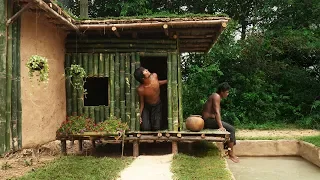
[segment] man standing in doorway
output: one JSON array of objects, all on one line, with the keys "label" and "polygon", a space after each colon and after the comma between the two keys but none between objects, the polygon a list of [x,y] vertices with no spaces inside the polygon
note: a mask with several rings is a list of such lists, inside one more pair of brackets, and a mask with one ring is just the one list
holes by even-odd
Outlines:
[{"label": "man standing in doorway", "polygon": [[137,92],[139,96],[140,110],[140,119],[141,129],[144,131],[148,131],[152,130],[153,131],[160,130],[161,121],[162,113],[162,107],[160,97],[160,86],[167,83],[167,80],[158,80],[158,75],[155,73],[151,73],[146,69],[142,67],[140,67],[135,70],[134,75],[135,79],[141,83],[137,89]]},{"label": "man standing in doorway", "polygon": [[233,151],[233,147],[236,143],[235,132],[235,128],[229,124],[221,120],[221,113],[220,103],[222,99],[227,97],[229,94],[230,86],[228,83],[224,82],[219,85],[216,92],[211,95],[206,102],[203,109],[202,114],[205,124],[205,128],[212,129],[217,129],[221,131],[226,131],[230,132],[230,142],[226,145],[228,145],[228,153],[229,157],[232,161],[236,163],[239,162],[237,155],[236,157]]}]

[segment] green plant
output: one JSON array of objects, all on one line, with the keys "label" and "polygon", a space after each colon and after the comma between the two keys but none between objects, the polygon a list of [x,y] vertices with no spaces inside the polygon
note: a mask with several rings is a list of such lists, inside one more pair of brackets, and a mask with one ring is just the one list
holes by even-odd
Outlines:
[{"label": "green plant", "polygon": [[71,134],[80,133],[91,131],[94,127],[95,125],[93,120],[89,118],[87,118],[83,116],[70,116],[65,120],[57,131],[59,133]]},{"label": "green plant", "polygon": [[73,63],[70,68],[66,68],[67,76],[66,78],[70,78],[71,81],[70,81],[73,87],[78,90],[83,90],[85,91],[84,87],[84,83],[86,82],[87,75],[84,69],[84,68],[79,65],[74,65]]},{"label": "green plant", "polygon": [[125,131],[125,130],[129,130],[129,125],[128,127],[127,123],[122,123],[121,120],[116,118],[117,117],[111,116],[110,118],[103,122],[101,122],[96,125],[93,130],[96,131],[102,131],[108,133],[114,133],[121,132],[121,133]]},{"label": "green plant", "polygon": [[26,166],[32,166],[33,164],[33,159],[27,160],[26,158],[24,161],[24,166],[28,167]]},{"label": "green plant", "polygon": [[3,165],[2,163],[1,170],[7,170],[13,167],[7,162],[6,161]]},{"label": "green plant", "polygon": [[71,117],[67,117],[66,122],[65,120],[57,131],[58,134],[72,134],[88,132],[100,132],[113,133],[124,132],[124,131],[129,129],[127,123],[122,123],[121,120],[116,118],[117,117],[112,116],[108,119],[103,122],[97,123],[96,125],[92,119],[84,117],[85,116],[69,116]]},{"label": "green plant", "polygon": [[31,56],[26,64],[26,65],[29,70],[29,76],[31,79],[34,75],[34,72],[39,72],[39,82],[45,82],[47,83],[49,79],[49,66],[46,58],[38,55],[34,55],[32,56]]}]

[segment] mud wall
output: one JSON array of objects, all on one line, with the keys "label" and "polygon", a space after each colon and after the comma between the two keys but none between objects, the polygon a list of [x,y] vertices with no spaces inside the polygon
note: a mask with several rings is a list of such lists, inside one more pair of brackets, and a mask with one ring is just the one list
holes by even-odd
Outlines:
[{"label": "mud wall", "polygon": [[[64,70],[64,53],[65,55],[64,42],[66,37],[66,33],[48,21],[43,14],[30,12],[24,12],[21,17],[21,92],[22,114],[22,144],[23,148],[31,147],[46,143],[55,139],[56,131],[66,116],[65,81],[63,76]],[[37,82],[37,78],[30,79],[28,75],[28,69],[25,65],[31,55],[37,55],[47,57],[49,66],[49,83],[47,84]]]}]

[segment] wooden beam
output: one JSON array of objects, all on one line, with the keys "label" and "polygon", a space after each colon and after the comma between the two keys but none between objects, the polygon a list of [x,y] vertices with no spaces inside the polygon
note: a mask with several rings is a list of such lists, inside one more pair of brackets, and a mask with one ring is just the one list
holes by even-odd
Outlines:
[{"label": "wooden beam", "polygon": [[15,19],[19,17],[22,13],[23,12],[27,9],[33,5],[33,2],[30,2],[26,5],[14,15],[9,19],[7,20],[6,25],[7,26],[9,26]]},{"label": "wooden beam", "polygon": [[117,32],[117,27],[113,26],[115,27],[112,27],[112,30],[119,39],[120,37],[120,35],[118,31]]},{"label": "wooden beam", "polygon": [[[201,21],[179,21],[163,22],[159,22],[137,23],[117,24],[82,24],[84,23],[80,21],[81,24],[78,25],[78,28],[81,29],[99,29],[111,27],[115,27],[123,29],[130,28],[128,29],[137,28],[137,29],[144,28],[157,28],[161,27],[165,24],[166,24],[171,27],[178,26],[182,27],[187,26],[194,26],[192,27],[199,25],[215,25],[220,24],[224,22],[226,22],[229,20],[205,20]],[[87,22],[92,23],[92,21],[85,21]],[[40,0],[36,0],[38,1]]]}]

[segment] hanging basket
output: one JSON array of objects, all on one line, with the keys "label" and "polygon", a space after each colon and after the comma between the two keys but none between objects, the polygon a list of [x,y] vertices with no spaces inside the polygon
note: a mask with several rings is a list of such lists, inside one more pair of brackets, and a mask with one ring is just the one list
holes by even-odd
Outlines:
[{"label": "hanging basket", "polygon": [[66,69],[67,74],[66,78],[70,78],[71,81],[70,82],[75,89],[80,90],[84,90],[84,84],[87,76],[85,70],[79,65],[71,65],[71,67]]},{"label": "hanging basket", "polygon": [[44,57],[36,55],[32,55],[34,56],[31,56],[26,64],[26,65],[29,70],[29,77],[31,78],[33,77],[35,72],[36,72],[40,73],[36,76],[39,76],[38,82],[48,82],[49,78],[48,73],[49,75],[49,68],[47,59]]}]

